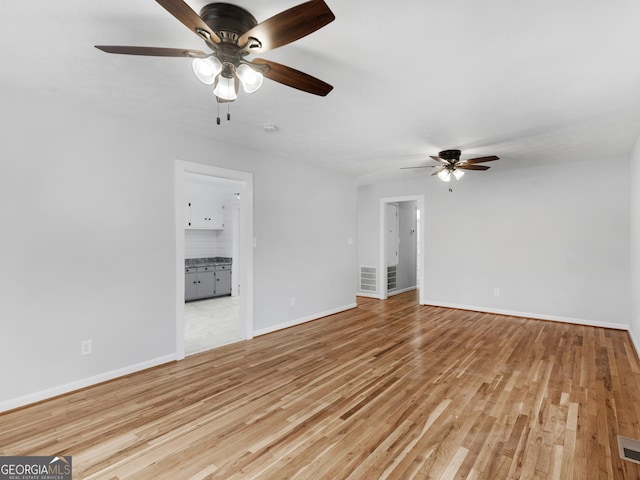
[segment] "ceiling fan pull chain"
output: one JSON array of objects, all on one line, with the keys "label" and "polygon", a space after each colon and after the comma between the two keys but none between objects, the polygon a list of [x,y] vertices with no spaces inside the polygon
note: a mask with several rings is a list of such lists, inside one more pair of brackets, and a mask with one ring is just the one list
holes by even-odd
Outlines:
[{"label": "ceiling fan pull chain", "polygon": [[228,106],[227,111],[228,109],[227,114],[227,121],[230,121],[231,118],[230,113],[230,105],[231,104],[227,103],[227,108]]},{"label": "ceiling fan pull chain", "polygon": [[217,125],[220,125],[221,122],[220,117],[220,112],[219,105],[220,105],[218,100],[216,96],[217,112],[217,119],[216,121]]}]

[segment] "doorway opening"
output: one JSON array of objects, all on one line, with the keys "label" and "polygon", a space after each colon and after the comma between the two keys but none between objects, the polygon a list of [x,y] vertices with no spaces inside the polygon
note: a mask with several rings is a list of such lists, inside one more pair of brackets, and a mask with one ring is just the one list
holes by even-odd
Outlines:
[{"label": "doorway opening", "polygon": [[238,223],[243,182],[205,175],[185,173],[185,222],[184,226],[185,244],[185,355],[187,356],[245,339],[239,311],[240,303],[238,273],[241,262],[238,245],[239,239]]},{"label": "doorway opening", "polygon": [[421,215],[424,211],[424,195],[392,197],[380,198],[380,253],[378,271],[382,273],[380,277],[380,299],[386,299],[390,296],[410,290],[418,289],[419,303],[424,304],[424,271],[424,223],[421,219]]},{"label": "doorway opening", "polygon": [[[175,169],[176,252],[176,355],[179,360],[188,355],[236,341],[253,337],[253,210],[253,174],[176,160]],[[203,201],[207,206],[204,215],[199,209]],[[191,202],[186,198],[198,198],[198,202]],[[211,223],[203,225],[196,223],[203,221]]]}]

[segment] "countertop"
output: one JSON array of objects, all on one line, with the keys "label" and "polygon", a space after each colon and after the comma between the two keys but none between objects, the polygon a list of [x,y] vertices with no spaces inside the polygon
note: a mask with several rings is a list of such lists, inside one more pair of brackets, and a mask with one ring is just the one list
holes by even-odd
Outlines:
[{"label": "countertop", "polygon": [[202,267],[224,265],[231,265],[233,260],[229,257],[205,257],[202,258],[185,259],[185,268]]}]

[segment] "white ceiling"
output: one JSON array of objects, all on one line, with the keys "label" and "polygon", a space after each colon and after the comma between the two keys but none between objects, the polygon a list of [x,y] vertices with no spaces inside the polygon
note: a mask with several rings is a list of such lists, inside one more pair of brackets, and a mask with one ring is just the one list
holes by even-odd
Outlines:
[{"label": "white ceiling", "polygon": [[[490,166],[499,169],[567,162],[627,157],[640,131],[640,2],[633,0],[544,0],[521,2],[510,0],[400,0],[326,0],[337,20],[300,41],[260,55],[316,76],[335,87],[326,98],[304,93],[267,80],[259,92],[249,96],[241,91],[238,100],[230,105],[232,120],[216,126],[217,106],[209,88],[195,79],[188,59],[109,55],[92,47],[96,44],[132,45],[205,49],[205,44],[153,0],[37,0],[26,2],[15,0],[3,2],[0,24],[0,84],[5,88],[40,92],[153,124],[157,123],[296,160],[313,163],[361,177],[361,181],[417,174],[415,169],[399,171],[399,167],[430,163],[427,157],[447,148],[461,148],[465,157],[496,154],[502,158]],[[260,21],[297,4],[301,0],[230,0],[250,11]],[[279,130],[269,134],[261,128],[264,123],[276,124]],[[197,13],[207,0],[188,0]]]}]

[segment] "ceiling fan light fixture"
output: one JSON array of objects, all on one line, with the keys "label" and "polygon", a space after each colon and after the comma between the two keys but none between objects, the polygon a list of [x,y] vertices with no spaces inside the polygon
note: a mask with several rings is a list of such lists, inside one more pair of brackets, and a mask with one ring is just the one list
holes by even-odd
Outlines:
[{"label": "ceiling fan light fixture", "polygon": [[256,92],[262,85],[264,78],[262,73],[256,71],[252,68],[246,64],[242,64],[237,67],[236,72],[243,86],[244,91],[249,94]]},{"label": "ceiling fan light fixture", "polygon": [[209,85],[214,84],[216,77],[220,72],[222,68],[222,64],[220,62],[215,56],[212,55],[205,58],[195,58],[192,63],[192,67],[195,75],[202,83]]},{"label": "ceiling fan light fixture", "polygon": [[438,177],[443,181],[445,182],[449,182],[451,178],[451,174],[448,170],[444,169],[438,173]]},{"label": "ceiling fan light fixture", "polygon": [[237,97],[237,91],[235,85],[235,79],[232,77],[230,78],[222,75],[218,76],[214,90],[214,94],[218,97],[225,100],[230,101],[234,101]]},{"label": "ceiling fan light fixture", "polygon": [[459,180],[463,176],[465,172],[463,170],[459,169],[455,169],[453,172],[454,177],[455,175],[456,180]]}]

